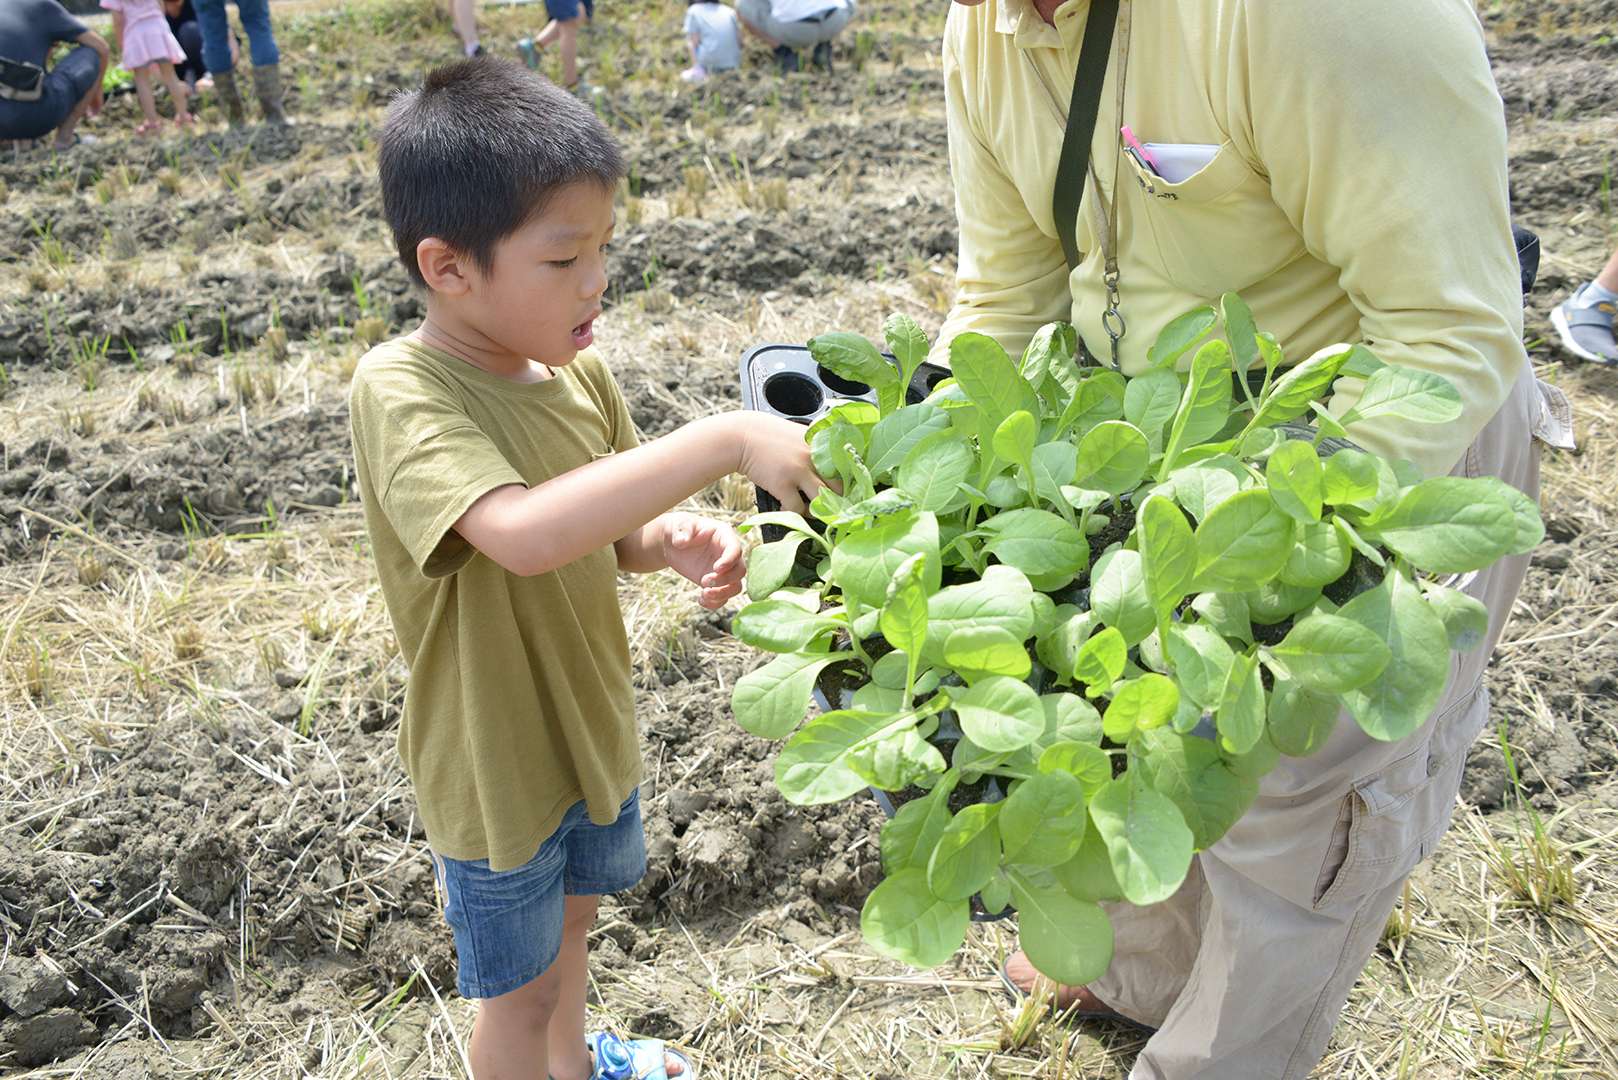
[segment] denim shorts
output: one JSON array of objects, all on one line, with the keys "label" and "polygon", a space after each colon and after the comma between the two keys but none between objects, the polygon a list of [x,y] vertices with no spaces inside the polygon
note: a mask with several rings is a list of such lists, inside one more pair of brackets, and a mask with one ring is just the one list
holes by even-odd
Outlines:
[{"label": "denim shorts", "polygon": [[[545,7],[550,18],[563,22],[580,17],[581,0],[544,0]],[[588,0],[584,0],[583,5],[586,14],[592,14],[591,9],[594,5]]]},{"label": "denim shorts", "polygon": [[542,974],[555,960],[562,944],[564,895],[594,896],[622,891],[638,883],[646,871],[645,843],[637,789],[622,803],[616,822],[602,827],[591,822],[583,799],[570,806],[555,832],[543,842],[535,856],[523,866],[500,872],[490,872],[488,860],[459,861],[432,853],[445,904],[445,916],[453,931],[458,961],[457,990],[466,998],[490,998],[515,990]]}]

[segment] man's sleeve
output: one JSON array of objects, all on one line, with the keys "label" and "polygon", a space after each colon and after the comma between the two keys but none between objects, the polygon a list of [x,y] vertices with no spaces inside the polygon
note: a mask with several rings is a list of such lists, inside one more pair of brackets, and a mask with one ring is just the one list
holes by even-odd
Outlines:
[{"label": "man's sleeve", "polygon": [[[1469,5],[1453,0],[1418,0],[1408,4],[1248,3],[1234,34],[1228,94],[1236,144],[1251,147],[1255,165],[1270,177],[1273,196],[1315,257],[1341,270],[1339,282],[1358,311],[1364,341],[1382,361],[1442,375],[1458,389],[1465,409],[1456,422],[1430,425],[1385,416],[1357,423],[1348,430],[1356,443],[1385,458],[1411,460],[1426,476],[1445,475],[1504,401],[1526,358],[1522,343],[1522,296],[1510,227],[1505,122],[1476,17]],[[1337,384],[1331,411],[1340,416],[1359,400],[1362,380],[1345,378]]]},{"label": "man's sleeve", "polygon": [[[1068,267],[1059,242],[1040,229],[1030,215],[1024,198],[983,137],[975,106],[980,97],[968,83],[994,76],[960,57],[952,47],[957,37],[946,36],[944,63],[950,163],[955,190],[959,240],[956,299],[929,354],[934,363],[948,364],[949,340],[966,331],[992,336],[1016,358],[1039,328],[1052,321],[1070,319],[1072,307]],[[954,8],[950,18],[960,17],[964,9]]]}]

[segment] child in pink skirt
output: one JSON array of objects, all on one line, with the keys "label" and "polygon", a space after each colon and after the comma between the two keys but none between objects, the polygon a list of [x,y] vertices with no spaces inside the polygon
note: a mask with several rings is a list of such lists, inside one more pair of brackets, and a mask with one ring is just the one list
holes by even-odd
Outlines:
[{"label": "child in pink skirt", "polygon": [[174,100],[176,109],[175,124],[190,125],[194,118],[184,109],[189,91],[176,74],[174,63],[186,61],[185,51],[169,28],[160,0],[99,0],[100,6],[111,11],[123,67],[132,73],[140,106],[147,120],[136,128],[136,135],[145,136],[159,130],[161,123],[155,104],[151,83],[151,66],[155,64],[159,77]]}]

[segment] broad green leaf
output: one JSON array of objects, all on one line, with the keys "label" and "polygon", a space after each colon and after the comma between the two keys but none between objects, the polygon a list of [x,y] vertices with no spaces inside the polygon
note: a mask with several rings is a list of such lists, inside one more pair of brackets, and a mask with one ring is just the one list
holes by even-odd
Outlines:
[{"label": "broad green leaf", "polygon": [[1235,653],[1216,714],[1216,723],[1221,742],[1225,749],[1234,754],[1244,754],[1255,745],[1263,733],[1267,709],[1257,656]]},{"label": "broad green leaf", "polygon": [[1247,591],[1272,580],[1286,564],[1294,542],[1295,522],[1280,509],[1264,489],[1251,489],[1238,493],[1212,509],[1195,530],[1197,545],[1196,586],[1203,591]]},{"label": "broad green leaf", "polygon": [[845,621],[811,612],[788,600],[772,599],[747,604],[733,619],[732,633],[744,643],[778,653],[788,653],[803,650],[814,638],[846,627]]},{"label": "broad green leaf", "polygon": [[1206,624],[1224,637],[1252,643],[1251,613],[1246,593],[1201,593],[1192,603],[1193,610],[1201,615]]},{"label": "broad green leaf", "polygon": [[1317,587],[1287,585],[1278,580],[1246,593],[1252,622],[1259,625],[1274,625],[1314,605],[1321,595],[1321,589]]},{"label": "broad green leaf", "polygon": [[941,645],[955,630],[969,626],[995,625],[1025,642],[1032,631],[1032,589],[1025,575],[1009,566],[993,565],[986,569],[981,580],[943,588],[928,598],[930,636],[934,645]]},{"label": "broad green leaf", "polygon": [[[810,436],[811,462],[822,477],[839,477],[848,482],[854,474],[852,462],[863,453],[866,441],[863,433],[856,426],[838,421]],[[855,501],[867,496],[845,489],[845,496]]]},{"label": "broad green leaf", "polygon": [[746,589],[750,600],[763,600],[786,583],[790,577],[799,549],[807,537],[801,533],[789,533],[787,537],[773,543],[761,544],[750,553],[746,574]]},{"label": "broad green leaf", "polygon": [[1422,587],[1427,601],[1443,621],[1449,636],[1449,648],[1456,652],[1469,652],[1479,647],[1487,637],[1489,617],[1487,607],[1479,600],[1457,589],[1435,584],[1423,583]]},{"label": "broad green leaf", "polygon": [[1258,779],[1238,776],[1224,761],[1212,741],[1164,729],[1146,732],[1137,743],[1135,765],[1141,783],[1174,801],[1192,833],[1194,848],[1200,852],[1220,840],[1258,796]]},{"label": "broad green leaf", "polygon": [[[855,501],[842,500],[827,488],[823,488],[811,504],[811,511],[825,524],[839,526],[850,525],[868,518],[891,515],[913,507],[914,503],[907,494],[896,488],[887,489],[873,496]],[[826,503],[828,496],[837,502]]]},{"label": "broad green leaf", "polygon": [[880,417],[880,412],[876,406],[866,400],[844,400],[833,406],[826,414],[807,428],[806,439],[811,440],[821,432],[835,424],[841,423],[851,425],[860,431],[863,445],[872,427]]},{"label": "broad green leaf", "polygon": [[1076,778],[1087,793],[1093,793],[1112,780],[1112,757],[1097,745],[1080,741],[1059,742],[1044,749],[1037,760],[1037,768],[1042,774],[1060,770],[1071,774]]},{"label": "broad green leaf", "polygon": [[1261,357],[1256,324],[1250,309],[1236,293],[1225,293],[1221,298],[1221,304],[1225,335],[1234,358],[1234,370],[1239,374],[1247,373],[1259,365]]},{"label": "broad green leaf", "polygon": [[928,632],[927,607],[928,586],[927,581],[928,553],[918,552],[905,559],[893,573],[879,619],[879,626],[888,644],[908,655],[909,665],[906,687],[914,680],[915,666],[926,644]]},{"label": "broad green leaf", "polygon": [[[1075,485],[1081,488],[1104,491],[1115,496],[1134,489],[1145,475],[1151,452],[1146,435],[1134,425],[1120,421],[1106,421],[1091,429],[1079,443]],[[1178,380],[1171,374],[1165,373],[1178,387]]]},{"label": "broad green leaf", "polygon": [[1018,912],[1018,943],[1036,969],[1063,985],[1083,985],[1101,977],[1110,965],[1114,947],[1112,925],[1106,913],[1098,903],[1078,899],[1063,889],[1037,887],[1023,874],[1013,872],[1009,876],[1013,900]]},{"label": "broad green leaf", "polygon": [[1051,626],[1036,640],[1036,654],[1041,663],[1058,674],[1062,681],[1072,678],[1075,664],[1080,651],[1094,629],[1095,617],[1088,611],[1081,612],[1070,603],[1056,606],[1051,618]]},{"label": "broad green leaf", "polygon": [[1201,443],[1222,431],[1230,421],[1232,405],[1231,358],[1228,346],[1223,341],[1213,340],[1203,345],[1194,357],[1189,380],[1171,427],[1162,467],[1164,471],[1172,469],[1180,453],[1188,447]]},{"label": "broad green leaf", "polygon": [[1172,366],[1181,355],[1188,351],[1216,325],[1218,317],[1212,306],[1201,306],[1174,319],[1161,330],[1155,343],[1148,351],[1148,363],[1155,368]]},{"label": "broad green leaf", "polygon": [[1065,501],[1062,492],[1063,486],[1070,486],[1075,477],[1078,459],[1078,451],[1075,445],[1066,441],[1040,443],[1034,449],[1028,472],[1032,479],[1032,486],[1037,496],[1049,503],[1059,505]]},{"label": "broad green leaf", "polygon": [[1179,693],[1173,681],[1156,672],[1147,672],[1139,677],[1128,681],[1117,688],[1103,716],[1104,733],[1115,742],[1124,743],[1139,733],[1162,726],[1172,719],[1178,707]]},{"label": "broad green leaf", "polygon": [[1289,369],[1273,384],[1249,426],[1249,430],[1272,426],[1308,412],[1311,402],[1326,397],[1332,382],[1352,354],[1349,346],[1335,345],[1324,349]]},{"label": "broad green leaf", "polygon": [[1080,649],[1074,664],[1073,677],[1090,687],[1089,696],[1096,696],[1107,691],[1122,674],[1127,658],[1127,646],[1123,636],[1116,627],[1109,626],[1087,639]]},{"label": "broad green leaf", "polygon": [[888,877],[869,894],[861,913],[861,930],[866,942],[883,955],[918,968],[935,967],[951,959],[963,943],[970,921],[970,906],[966,900],[944,901],[933,895],[928,886],[926,870],[912,866]]},{"label": "broad green leaf", "polygon": [[928,867],[928,884],[934,895],[945,900],[967,900],[980,889],[999,864],[1000,848],[996,820],[1001,804],[976,803],[959,810],[943,832]]},{"label": "broad green leaf", "polygon": [[992,442],[994,453],[1003,460],[1012,462],[1025,469],[1030,466],[1032,453],[1038,438],[1038,423],[1031,412],[1019,410],[1008,417],[995,429]]},{"label": "broad green leaf", "polygon": [[894,817],[884,825],[880,832],[880,847],[883,870],[890,875],[912,867],[925,870],[939,839],[952,817],[948,802],[960,778],[959,770],[950,770],[944,774],[932,791],[899,807]]},{"label": "broad green leaf", "polygon": [[991,914],[997,914],[1007,909],[1011,903],[1011,891],[1009,878],[1005,871],[997,867],[978,894],[984,910]]},{"label": "broad green leaf", "polygon": [[987,676],[963,691],[953,691],[951,697],[962,731],[978,745],[990,751],[1012,751],[1028,745],[1043,733],[1045,722],[1044,708],[1036,691],[1020,679],[1007,676]]},{"label": "broad green leaf", "polygon": [[1250,475],[1246,467],[1234,456],[1222,454],[1191,465],[1184,465],[1176,469],[1169,478],[1174,499],[1196,519],[1200,521],[1216,506],[1222,503],[1242,489],[1246,480],[1250,485]]},{"label": "broad green leaf", "polygon": [[1096,828],[1088,828],[1084,835],[1078,852],[1068,861],[1053,868],[1054,875],[1065,890],[1077,899],[1106,902],[1123,900],[1123,893],[1113,872],[1105,840]]},{"label": "broad green leaf", "polygon": [[1185,878],[1193,852],[1193,835],[1178,807],[1166,796],[1152,790],[1133,787],[1127,778],[1110,781],[1092,796],[1089,806],[1092,821],[1106,842],[1112,869],[1126,899],[1137,905],[1155,904],[1173,895]]},{"label": "broad green leaf", "polygon": [[895,311],[883,322],[883,333],[888,349],[900,367],[902,384],[908,387],[915,372],[925,361],[930,350],[924,330],[909,316]]},{"label": "broad green leaf", "polygon": [[1231,667],[1235,654],[1223,637],[1211,627],[1202,623],[1171,627],[1165,649],[1183,692],[1205,711],[1215,709],[1222,699],[1226,676]]},{"label": "broad green leaf", "polygon": [[1157,617],[1148,593],[1142,557],[1138,552],[1120,548],[1108,552],[1097,561],[1092,573],[1091,605],[1093,610],[1106,625],[1116,628],[1122,635],[1126,645],[1135,645],[1157,628]]},{"label": "broad green leaf", "polygon": [[920,441],[929,435],[947,430],[951,427],[950,415],[944,410],[933,405],[917,404],[900,409],[881,419],[872,429],[867,456],[871,473],[878,477],[899,466]]},{"label": "broad green leaf", "polygon": [[1313,446],[1300,440],[1288,440],[1281,443],[1271,454],[1266,464],[1266,477],[1271,496],[1282,510],[1297,521],[1305,523],[1319,522],[1322,510],[1324,479],[1324,469]]},{"label": "broad green leaf", "polygon": [[1337,614],[1367,626],[1391,648],[1391,658],[1381,675],[1366,686],[1341,695],[1339,699],[1372,738],[1391,741],[1407,737],[1423,724],[1441,700],[1449,672],[1448,633],[1441,617],[1426,603],[1417,587],[1396,571],[1390,571],[1381,585],[1350,600]]},{"label": "broad green leaf", "polygon": [[880,607],[900,566],[913,555],[924,554],[923,581],[929,592],[937,589],[941,578],[941,563],[937,517],[929,512],[894,514],[871,528],[845,534],[831,553],[830,578],[842,587],[845,597],[867,608]]},{"label": "broad green leaf", "polygon": [[[968,332],[956,336],[950,343],[950,366],[955,378],[968,397],[983,412],[979,430],[987,437],[1007,418],[1018,411],[1040,412],[1038,398],[997,341],[982,334]],[[989,426],[986,433],[982,430],[985,420]]]},{"label": "broad green leaf", "polygon": [[1002,513],[985,520],[980,528],[989,538],[982,547],[984,551],[1028,575],[1075,575],[1087,568],[1089,552],[1088,540],[1075,526],[1059,515],[1043,509],[1021,508]]},{"label": "broad green leaf", "polygon": [[918,509],[941,513],[965,506],[969,500],[961,490],[961,484],[971,476],[976,466],[975,455],[965,438],[956,430],[946,430],[932,433],[922,438],[909,452],[897,471],[896,486],[914,501]]},{"label": "broad green leaf", "polygon": [[1066,861],[1077,852],[1087,827],[1086,794],[1078,779],[1065,771],[1038,774],[1018,785],[1001,805],[997,823],[1006,862],[1023,862],[1038,866],[1053,866]]},{"label": "broad green leaf", "polygon": [[1336,695],[1365,685],[1381,673],[1392,656],[1388,647],[1376,633],[1359,622],[1336,615],[1315,614],[1298,621],[1281,642],[1260,654],[1283,676],[1318,694]]},{"label": "broad green leaf", "polygon": [[1153,448],[1161,446],[1164,428],[1178,411],[1182,394],[1182,386],[1179,376],[1171,369],[1153,368],[1129,380],[1124,399],[1125,418],[1143,433]]},{"label": "broad green leaf", "polygon": [[1281,756],[1279,749],[1266,732],[1245,754],[1226,754],[1226,763],[1231,773],[1240,779],[1257,781],[1261,780],[1275,769]]},{"label": "broad green leaf", "polygon": [[1181,509],[1168,498],[1154,494],[1146,499],[1140,510],[1138,532],[1146,595],[1156,619],[1164,621],[1190,590],[1195,570],[1196,543],[1192,528]]},{"label": "broad green leaf", "polygon": [[768,664],[741,677],[733,690],[732,707],[738,724],[750,733],[769,740],[784,739],[807,715],[815,679],[823,668],[837,658],[830,655],[794,652],[773,658]]},{"label": "broad green leaf", "polygon": [[948,766],[939,750],[924,739],[918,730],[912,728],[898,734],[860,745],[847,754],[847,763],[869,786],[885,791],[898,791],[929,776],[936,776],[944,772]]},{"label": "broad green leaf", "polygon": [[847,755],[856,745],[879,732],[894,720],[894,716],[851,710],[836,710],[812,719],[784,744],[775,764],[776,783],[784,797],[802,806],[839,801],[865,789],[869,784],[848,765]]},{"label": "broad green leaf", "polygon": [[986,677],[995,675],[1012,677],[1019,680],[1026,679],[1031,669],[1031,663],[1025,643],[1000,626],[960,627],[951,633],[942,645],[944,661],[969,683],[975,683]]},{"label": "broad green leaf", "polygon": [[1296,531],[1295,545],[1278,575],[1278,580],[1283,584],[1305,587],[1319,587],[1337,580],[1348,568],[1352,555],[1352,548],[1346,536],[1330,521],[1301,522]]},{"label": "broad green leaf", "polygon": [[1356,405],[1339,419],[1345,425],[1380,416],[1393,416],[1428,424],[1446,423],[1460,416],[1463,408],[1461,397],[1451,382],[1439,374],[1389,365],[1372,372],[1366,379],[1365,386]]},{"label": "broad green leaf", "polygon": [[1476,478],[1474,482],[1490,487],[1509,504],[1513,506],[1518,531],[1507,553],[1520,554],[1533,550],[1544,539],[1545,531],[1538,504],[1534,499],[1510,484],[1496,477],[1485,476]]},{"label": "broad green leaf", "polygon": [[875,387],[899,382],[900,374],[869,340],[858,334],[836,331],[815,336],[808,341],[808,348],[815,361],[843,378],[865,383]]},{"label": "broad green leaf", "polygon": [[1423,482],[1405,492],[1395,505],[1374,516],[1363,529],[1422,570],[1440,574],[1464,573],[1490,565],[1510,550],[1518,534],[1516,507],[1494,487],[1476,484],[1465,478],[1445,476]]},{"label": "broad green leaf", "polygon": [[1079,370],[1074,362],[1077,345],[1077,331],[1068,323],[1049,323],[1036,332],[1025,350],[1020,367],[1023,377],[1059,411],[1064,409],[1080,385]]},{"label": "broad green leaf", "polygon": [[1335,453],[1324,463],[1322,492],[1324,501],[1330,504],[1353,504],[1375,494],[1378,489],[1377,470],[1373,456],[1357,450],[1345,449]]},{"label": "broad green leaf", "polygon": [[1334,729],[1341,708],[1335,699],[1312,693],[1290,679],[1278,678],[1270,695],[1267,726],[1270,737],[1281,753],[1294,757],[1309,756],[1322,748]]},{"label": "broad green leaf", "polygon": [[1123,402],[1127,386],[1126,381],[1120,373],[1100,368],[1090,368],[1083,371],[1083,379],[1059,422],[1059,429],[1064,431],[1075,423],[1081,435],[1100,422],[1120,419],[1123,415]]},{"label": "broad green leaf", "polygon": [[818,535],[803,516],[789,511],[775,511],[755,514],[737,528],[744,535],[754,529],[767,525],[777,525],[815,541],[822,547],[827,546],[824,538]]},{"label": "broad green leaf", "polygon": [[1042,751],[1062,742],[1077,741],[1099,746],[1103,733],[1102,721],[1095,707],[1077,693],[1048,693],[1040,696],[1046,715],[1046,729],[1036,745]]}]

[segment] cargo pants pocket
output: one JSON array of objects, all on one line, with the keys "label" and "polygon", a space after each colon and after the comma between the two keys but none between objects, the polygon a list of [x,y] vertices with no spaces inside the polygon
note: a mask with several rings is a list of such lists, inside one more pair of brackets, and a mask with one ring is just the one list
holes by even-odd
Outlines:
[{"label": "cargo pants pocket", "polygon": [[1314,907],[1318,911],[1348,898],[1362,896],[1399,880],[1430,854],[1450,823],[1467,751],[1486,723],[1489,711],[1489,692],[1481,685],[1434,721],[1431,737],[1421,747],[1378,772],[1355,782],[1343,801],[1315,888]]}]

